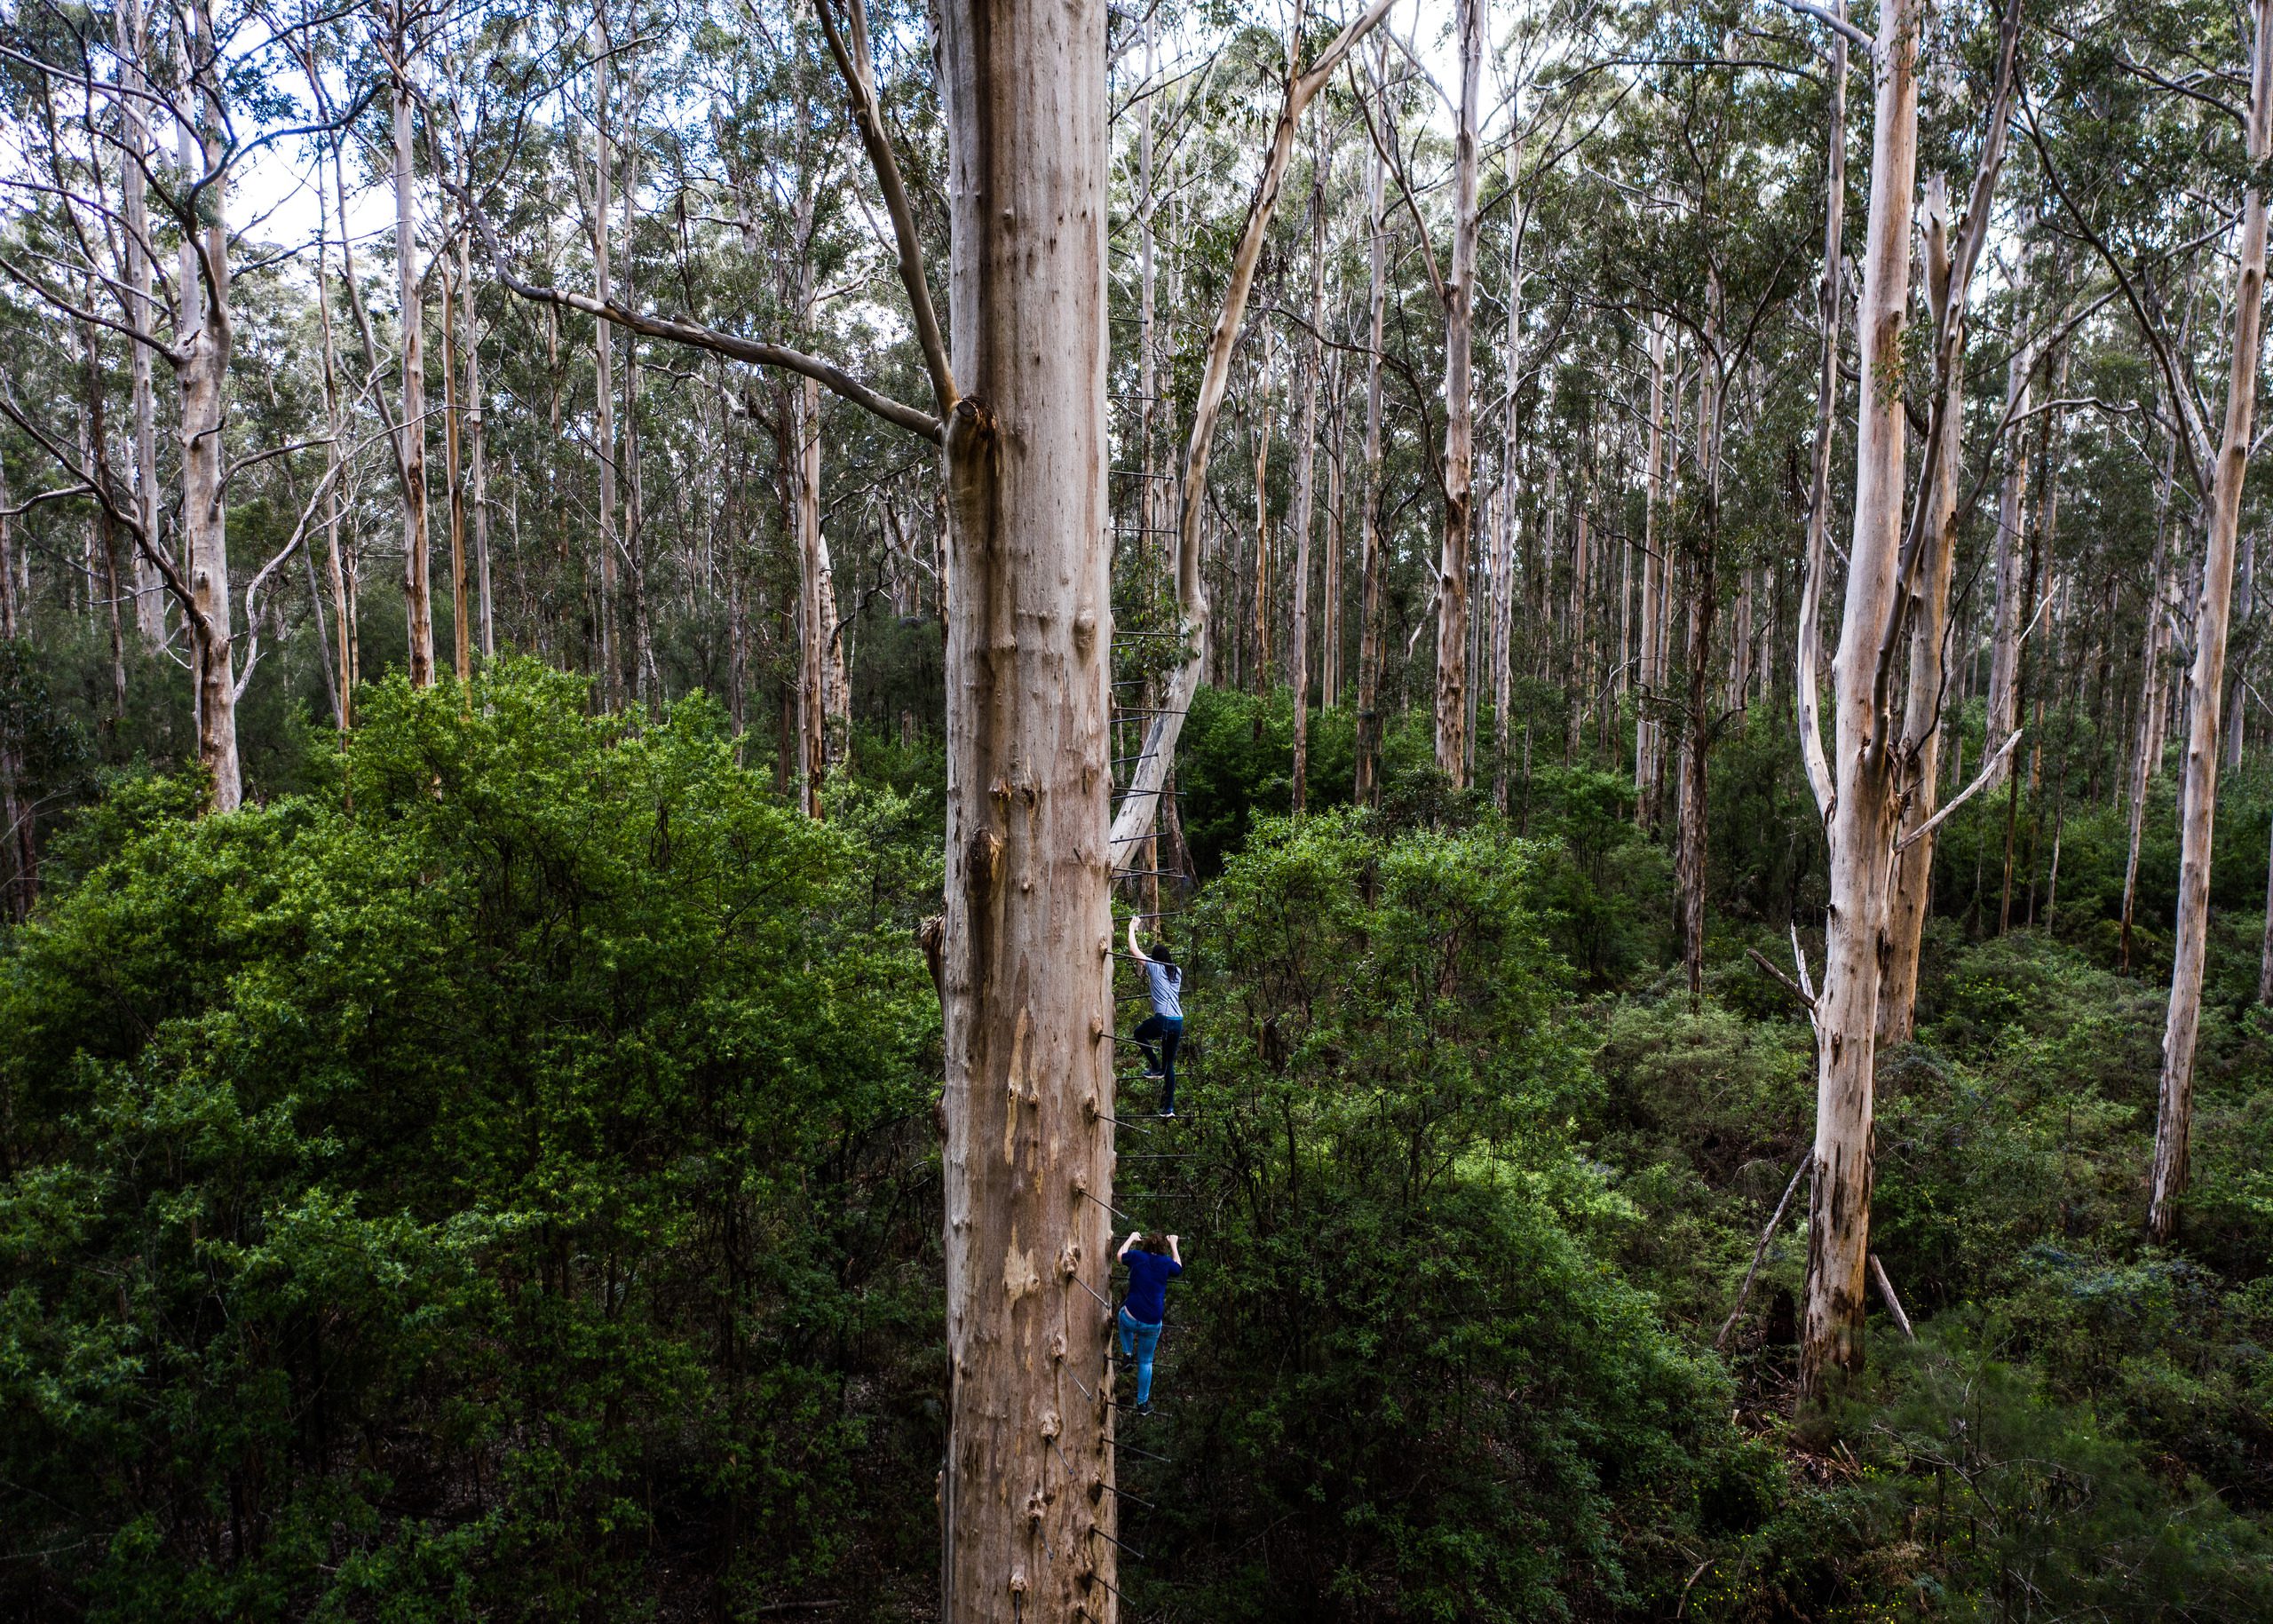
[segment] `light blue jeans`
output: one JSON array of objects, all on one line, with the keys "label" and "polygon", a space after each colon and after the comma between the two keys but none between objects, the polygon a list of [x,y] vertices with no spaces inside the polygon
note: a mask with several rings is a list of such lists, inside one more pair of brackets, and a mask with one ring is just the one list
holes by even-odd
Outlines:
[{"label": "light blue jeans", "polygon": [[1135,1319],[1124,1306],[1119,1311],[1120,1339],[1123,1356],[1136,1359],[1137,1377],[1136,1404],[1140,1406],[1149,1402],[1156,1347],[1162,1329],[1161,1323],[1147,1323]]}]

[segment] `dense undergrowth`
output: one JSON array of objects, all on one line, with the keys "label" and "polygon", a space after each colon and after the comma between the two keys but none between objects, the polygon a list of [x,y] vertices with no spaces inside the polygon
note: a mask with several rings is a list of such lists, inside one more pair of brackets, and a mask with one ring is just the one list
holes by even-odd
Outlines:
[{"label": "dense undergrowth", "polygon": [[[2253,1620],[2273,1612],[2273,1020],[2251,1006],[2269,794],[2245,773],[2221,805],[2219,958],[2205,1021],[2194,1193],[2176,1248],[2141,1239],[2162,1002],[2150,927],[2119,975],[2108,923],[2124,828],[2104,805],[2063,808],[2055,903],[2050,806],[1979,807],[1951,825],[1916,1041],[1881,1066],[1875,1244],[1919,1327],[1913,1344],[1873,1310],[1871,1369],[1804,1426],[1789,1419],[1802,1231],[1784,1230],[1724,1350],[1714,1341],[1810,1128],[1808,1029],[1744,949],[1786,959],[1820,907],[1820,864],[1764,721],[1717,757],[1713,959],[1701,1006],[1667,971],[1666,866],[1618,776],[1535,756],[1504,817],[1443,792],[1417,731],[1391,737],[1383,808],[1351,812],[1346,713],[1314,724],[1311,816],[1288,820],[1285,703],[1206,695],[1179,764],[1200,884],[1182,927],[1195,1042],[1176,1162],[1123,1160],[1124,1201],[1186,1237],[1148,1449],[1126,1465],[1132,1616],[1171,1620]],[[756,1618],[792,1603],[841,1619],[930,1617],[940,1414],[936,1004],[910,932],[939,886],[937,747],[862,738],[823,825],[796,818],[699,700],[661,719],[591,718],[578,681],[511,662],[467,694],[374,687],[345,757],[306,730],[272,747],[265,805],[197,821],[193,781],[126,772],[54,828],[40,911],[0,947],[0,1612],[27,1620]],[[2164,831],[2143,860],[2141,921],[2166,919],[2176,859]],[[2007,824],[2019,842],[2025,907],[2000,896]]]}]

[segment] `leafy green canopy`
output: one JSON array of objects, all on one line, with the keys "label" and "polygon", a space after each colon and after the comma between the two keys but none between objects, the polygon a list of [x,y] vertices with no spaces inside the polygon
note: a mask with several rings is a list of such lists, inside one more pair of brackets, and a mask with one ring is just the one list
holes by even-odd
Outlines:
[{"label": "leafy green canopy", "polygon": [[[937,1419],[876,1398],[933,1386],[878,1370],[936,1347],[929,1095],[918,1062],[938,1016],[905,916],[930,875],[894,861],[891,843],[797,819],[737,766],[720,716],[697,701],[657,722],[586,717],[581,681],[511,662],[470,690],[372,690],[338,794],[193,822],[191,786],[159,780],[116,795],[79,838],[96,860],[1,959],[0,1409],[0,1607],[17,1616],[72,1596],[95,1619],[633,1614],[654,1603],[656,1563],[685,1569],[725,1599],[772,1592],[833,1568],[869,1521],[915,1528]],[[871,795],[851,815],[883,828],[905,810]]]},{"label": "leafy green canopy", "polygon": [[1529,899],[1540,849],[1493,828],[1390,837],[1363,814],[1344,812],[1296,821],[1265,820],[1202,900],[1193,952],[1194,1093],[1205,1101],[1192,1145],[1207,1162],[1206,1239],[1172,1302],[1160,1386],[1178,1444],[1176,1479],[1152,1568],[1209,1586],[1208,1617],[1505,1619],[1596,1615],[1655,1591],[1679,1559],[1664,1538],[1693,1520],[1702,1454],[1725,1438],[1723,1389],[1714,1361],[1685,1352],[1658,1324],[1653,1305],[1601,1262],[1589,1234],[1620,1221],[1625,1206],[1575,1153],[1564,1125],[1588,1083],[1552,955]]}]

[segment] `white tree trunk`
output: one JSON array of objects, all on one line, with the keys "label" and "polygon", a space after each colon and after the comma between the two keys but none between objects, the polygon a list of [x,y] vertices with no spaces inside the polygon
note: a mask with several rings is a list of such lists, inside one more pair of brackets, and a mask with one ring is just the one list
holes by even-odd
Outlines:
[{"label": "white tree trunk", "polygon": [[1662,614],[1659,600],[1666,590],[1667,577],[1659,522],[1664,485],[1664,411],[1667,329],[1663,316],[1652,320],[1647,345],[1650,370],[1649,416],[1647,422],[1640,638],[1637,678],[1635,790],[1637,824],[1646,831],[1656,822],[1661,725],[1657,713],[1663,678]]},{"label": "white tree trunk", "polygon": [[[178,293],[182,309],[176,373],[179,396],[178,435],[183,485],[183,551],[187,566],[199,757],[212,782],[211,811],[234,812],[242,803],[242,777],[234,719],[235,688],[231,641],[232,594],[227,546],[226,456],[226,384],[233,342],[226,216],[226,175],[221,171],[210,189],[205,230],[182,244]],[[199,125],[194,138],[185,126],[179,136],[182,169],[219,171],[226,147],[210,0],[196,0],[184,13],[190,56],[183,78],[195,86]]]},{"label": "white tree trunk", "polygon": [[1228,387],[1231,364],[1267,230],[1282,187],[1301,115],[1350,50],[1381,21],[1397,0],[1377,0],[1365,14],[1342,30],[1305,72],[1299,67],[1302,36],[1298,11],[1288,48],[1288,65],[1281,110],[1230,267],[1224,299],[1213,330],[1197,398],[1180,487],[1176,582],[1179,614],[1187,645],[1185,659],[1170,683],[1161,715],[1153,718],[1112,829],[1115,843],[1132,844],[1155,820],[1158,799],[1172,769],[1182,722],[1208,665],[1208,604],[1201,577],[1201,519],[1213,436]]},{"label": "white tree trunk", "polygon": [[[154,275],[144,165],[149,147],[143,96],[148,83],[140,65],[147,49],[146,26],[139,0],[125,0],[116,13],[116,39],[123,92],[119,99],[124,151],[120,165],[129,321],[138,339],[128,343],[134,456],[134,507],[144,536],[155,547],[161,535],[155,407],[151,349],[144,338],[154,330]],[[164,590],[155,563],[137,546],[132,570],[136,626],[146,648],[157,648],[165,641]]]},{"label": "white tree trunk", "polygon": [[400,454],[402,473],[404,572],[410,681],[415,687],[431,686],[435,677],[426,503],[424,313],[417,268],[413,166],[412,92],[408,82],[410,29],[399,3],[393,44],[396,58],[391,97],[400,323],[401,414]]},{"label": "white tree trunk", "polygon": [[[1292,626],[1288,653],[1294,736],[1291,792],[1291,809],[1299,814],[1305,807],[1310,682],[1310,589],[1318,400],[1324,350],[1315,336],[1304,347],[1301,361],[1303,394],[1295,441],[1296,473],[1292,520],[1295,545]],[[1310,324],[1313,336],[1324,331],[1325,247],[1324,154],[1316,154],[1311,204],[1311,273]]]},{"label": "white tree trunk", "polygon": [[462,428],[463,402],[459,393],[458,317],[460,301],[469,294],[468,287],[457,275],[448,249],[443,249],[437,255],[441,296],[440,321],[443,346],[445,469],[449,526],[454,638],[454,672],[460,684],[470,683],[471,673],[471,643],[466,551],[466,500]]},{"label": "white tree trunk", "polygon": [[459,281],[465,291],[463,302],[464,374],[463,396],[469,468],[468,503],[471,514],[479,601],[479,643],[484,662],[494,661],[495,654],[489,531],[486,475],[486,423],[480,371],[480,329],[475,314],[469,261],[469,234],[462,232],[458,239]]},{"label": "white tree trunk", "polygon": [[1381,533],[1382,504],[1382,353],[1386,304],[1385,163],[1377,151],[1368,170],[1366,212],[1368,243],[1368,289],[1365,412],[1360,495],[1360,607],[1356,690],[1354,798],[1360,806],[1377,803],[1381,725],[1378,711],[1383,536]]},{"label": "white tree trunk", "polygon": [[[612,324],[604,318],[595,321],[599,584],[596,613],[597,655],[603,707],[614,710],[621,703],[621,662],[615,647],[617,580],[617,456]],[[602,21],[596,20],[591,29],[593,178],[589,229],[594,267],[596,297],[604,304],[614,297],[608,218],[614,156],[610,131],[609,42]]]},{"label": "white tree trunk", "polygon": [[1451,267],[1444,289],[1446,309],[1446,411],[1444,531],[1438,572],[1435,745],[1437,766],[1456,789],[1469,784],[1468,724],[1470,541],[1473,454],[1471,353],[1477,239],[1478,125],[1485,0],[1456,0],[1455,13],[1461,64],[1461,91],[1454,146],[1453,241]]},{"label": "white tree trunk", "polygon": [[[2204,970],[2225,661],[2240,502],[2250,449],[2258,375],[2267,250],[2267,203],[2261,185],[2245,190],[2234,286],[2232,347],[2222,434],[2208,495],[2206,551],[2197,611],[2183,790],[2180,883],[2173,977],[2166,1025],[2149,1229],[2158,1241],[2172,1240],[2188,1184],[2193,1074]],[[2273,152],[2273,0],[2253,0],[2253,36],[2247,148],[2253,174]]]},{"label": "white tree trunk", "polygon": [[[2023,590],[2020,575],[2025,562],[2024,543],[2031,435],[2024,429],[2015,431],[2000,487],[1994,553],[1996,587],[1991,640],[1991,665],[1985,737],[1992,749],[2012,732],[2016,716]],[[2027,345],[2017,345],[2008,365],[2007,396],[2014,416],[2030,410],[2034,353]],[[2024,253],[2013,280],[2016,310],[2024,302],[2028,258]],[[2007,765],[1992,778],[1990,788],[1996,788]]]},{"label": "white tree trunk", "polygon": [[1829,1371],[1860,1364],[1872,1184],[1874,1035],[1894,812],[1892,759],[1876,712],[1881,639],[1893,606],[1904,510],[1904,406],[1899,382],[1907,302],[1916,152],[1918,0],[1885,0],[1877,36],[1876,106],[1863,295],[1857,316],[1861,344],[1855,515],[1835,678],[1834,797],[1828,825],[1831,867],[1824,980],[1817,1006],[1818,1067],[1816,1136],[1800,1378],[1803,1396],[1820,1397]]}]

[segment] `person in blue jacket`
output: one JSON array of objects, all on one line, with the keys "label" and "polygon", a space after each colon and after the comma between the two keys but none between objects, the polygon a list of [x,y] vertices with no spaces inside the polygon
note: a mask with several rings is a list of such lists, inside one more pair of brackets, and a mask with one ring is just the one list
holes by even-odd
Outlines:
[{"label": "person in blue jacket", "polygon": [[1137,1377],[1136,1407],[1139,1414],[1149,1414],[1154,1356],[1164,1318],[1166,1284],[1182,1273],[1178,1236],[1131,1232],[1117,1256],[1129,1269],[1129,1283],[1118,1318],[1122,1354],[1136,1360]]},{"label": "person in blue jacket", "polygon": [[1153,1014],[1136,1027],[1131,1037],[1145,1058],[1144,1080],[1163,1081],[1163,1091],[1158,1114],[1164,1118],[1175,1118],[1176,1060],[1184,1026],[1180,1001],[1181,972],[1165,945],[1156,942],[1150,955],[1138,944],[1135,918],[1129,923],[1128,939],[1131,954],[1145,972]]}]

